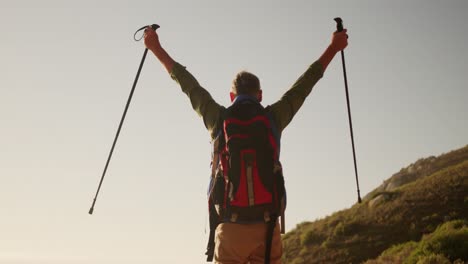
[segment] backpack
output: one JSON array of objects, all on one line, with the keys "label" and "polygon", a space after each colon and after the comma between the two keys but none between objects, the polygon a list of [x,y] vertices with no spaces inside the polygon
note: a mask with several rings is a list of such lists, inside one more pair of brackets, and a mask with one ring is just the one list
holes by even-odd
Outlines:
[{"label": "backpack", "polygon": [[209,198],[210,228],[210,237],[206,254],[209,262],[214,250],[214,231],[219,223],[225,222],[240,223],[247,223],[264,222],[268,223],[272,233],[267,239],[267,245],[270,244],[277,218],[281,215],[282,221],[285,207],[285,188],[281,165],[279,159],[280,140],[274,123],[269,113],[268,108],[264,108],[258,101],[248,97],[238,98],[224,113],[221,120],[222,127],[213,143],[212,174],[208,194]]}]

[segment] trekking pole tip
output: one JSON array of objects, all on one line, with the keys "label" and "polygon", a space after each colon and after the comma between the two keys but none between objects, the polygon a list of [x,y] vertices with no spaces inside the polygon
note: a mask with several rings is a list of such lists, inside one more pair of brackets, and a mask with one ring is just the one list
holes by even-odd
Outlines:
[{"label": "trekking pole tip", "polygon": [[93,199],[93,201],[88,213],[91,215],[93,214],[94,208],[96,202],[97,196]]},{"label": "trekking pole tip", "polygon": [[358,198],[358,203],[362,203],[362,200],[360,196]]}]

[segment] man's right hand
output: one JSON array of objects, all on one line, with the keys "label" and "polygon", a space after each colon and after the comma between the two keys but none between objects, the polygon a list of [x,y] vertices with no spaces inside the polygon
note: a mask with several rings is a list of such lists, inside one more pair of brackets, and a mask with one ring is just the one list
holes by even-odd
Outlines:
[{"label": "man's right hand", "polygon": [[160,41],[159,43],[159,38],[155,30],[154,30],[149,26],[145,29],[144,34],[144,43],[146,47],[150,50],[154,52],[159,49],[161,48]]}]

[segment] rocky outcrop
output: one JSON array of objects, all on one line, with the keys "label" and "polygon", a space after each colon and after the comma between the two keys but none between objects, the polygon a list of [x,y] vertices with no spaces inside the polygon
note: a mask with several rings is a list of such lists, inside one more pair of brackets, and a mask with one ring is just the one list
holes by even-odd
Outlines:
[{"label": "rocky outcrop", "polygon": [[389,193],[382,193],[378,195],[370,201],[369,201],[368,205],[369,207],[373,207],[381,203],[382,202],[388,201],[390,198],[391,197]]},{"label": "rocky outcrop", "polygon": [[436,159],[433,155],[432,157],[421,159],[407,167],[402,169],[401,171],[394,175],[388,180],[384,184],[384,188],[383,186],[384,191],[392,191],[403,185],[414,181],[421,178],[428,176],[434,172],[431,168],[433,167],[432,164]]},{"label": "rocky outcrop", "polygon": [[420,159],[407,167],[402,169],[387,180],[382,183],[379,187],[364,197],[364,199],[371,199],[374,204],[384,198],[378,198],[384,192],[391,192],[400,187],[424,177],[429,176],[442,168],[457,164],[462,161],[468,159],[468,145],[463,148],[444,154],[438,157],[431,156],[427,158]]}]

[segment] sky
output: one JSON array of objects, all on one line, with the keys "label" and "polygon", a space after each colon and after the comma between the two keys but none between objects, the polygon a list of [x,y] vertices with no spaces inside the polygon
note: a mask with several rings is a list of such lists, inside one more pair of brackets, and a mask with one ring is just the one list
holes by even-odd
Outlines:
[{"label": "sky", "polygon": [[[440,154],[468,145],[468,65],[468,36],[464,29],[468,22],[468,2],[462,0],[364,1],[213,1],[89,1],[0,1],[0,263],[14,264],[203,263],[208,236],[206,191],[210,170],[210,139],[202,121],[192,109],[188,99],[151,53],[147,57],[93,214],[88,213],[144,50],[144,43],[132,41],[134,31],[144,25],[158,23],[161,27],[158,31],[162,45],[174,59],[186,67],[221,105],[229,105],[230,83],[238,71],[248,70],[260,77],[265,105],[274,103],[321,54],[329,44],[336,25],[332,19],[340,15],[349,34],[349,44],[345,53],[361,195],[365,196],[393,174],[420,158]],[[338,53],[291,123],[283,133],[281,154],[288,194],[286,229],[291,231],[298,223],[319,219],[357,203],[356,187],[341,60]]]}]

